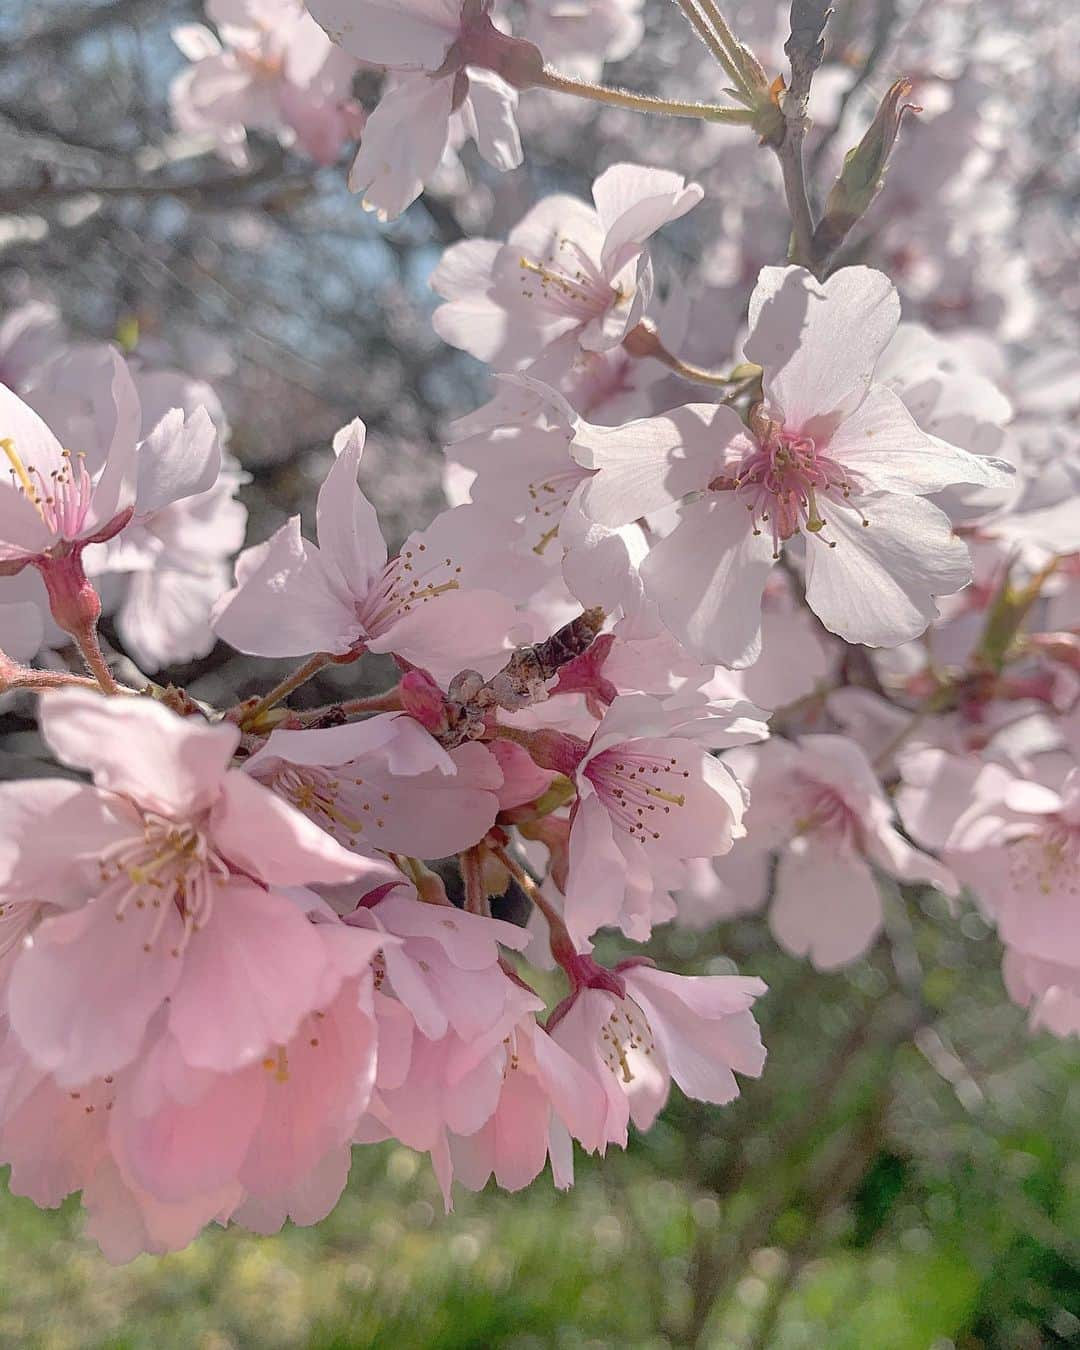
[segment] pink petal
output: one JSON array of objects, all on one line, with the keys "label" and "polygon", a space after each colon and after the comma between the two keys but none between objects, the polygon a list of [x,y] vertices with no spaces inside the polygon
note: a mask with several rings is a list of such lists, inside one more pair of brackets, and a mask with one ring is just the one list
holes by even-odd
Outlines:
[{"label": "pink petal", "polygon": [[[825,534],[835,547],[826,546],[822,538],[807,541],[806,600],[826,628],[852,643],[893,648],[920,635],[939,614],[933,597],[955,593],[971,579],[971,564],[966,545],[954,536],[948,518],[936,506],[922,498],[883,493],[860,499],[858,510],[834,502],[828,507]],[[868,527],[862,525],[863,516],[871,521]]]},{"label": "pink petal", "polygon": [[762,365],[767,406],[782,415],[785,426],[792,432],[808,430],[815,419],[834,420],[849,413],[859,404],[869,386],[877,359],[894,335],[901,313],[896,290],[884,274],[862,266],[841,268],[823,284],[798,267],[763,267],[749,304],[750,335],[743,347],[746,360]]},{"label": "pink petal", "polygon": [[217,635],[241,652],[270,657],[301,656],[320,651],[345,654],[356,640],[360,630],[351,596],[331,574],[318,549],[301,538],[299,517],[294,517],[265,543],[247,551],[236,562],[238,586],[226,594],[215,608],[212,620]]},{"label": "pink petal", "polygon": [[[99,884],[98,861],[111,847],[132,835],[133,821],[117,814],[108,796],[97,789],[67,780],[43,778],[0,784],[0,891],[8,901],[27,900],[46,895],[52,904],[67,904],[80,901]],[[55,848],[56,841],[62,841],[63,849]],[[125,804],[117,803],[122,814]]]},{"label": "pink petal", "polygon": [[64,1086],[76,1086],[113,1072],[130,1062],[138,1052],[151,1016],[175,988],[185,964],[175,955],[182,928],[179,913],[171,908],[158,937],[152,936],[161,916],[158,910],[129,905],[119,918],[114,905],[98,899],[73,912],[44,919],[16,963],[9,983],[7,1005],[12,1027],[30,1057]]},{"label": "pink petal", "polygon": [[760,652],[761,595],[774,562],[771,543],[764,533],[754,536],[748,512],[734,493],[718,492],[682,508],[680,521],[672,533],[655,544],[640,569],[648,595],[657,603],[662,621],[672,634],[700,659],[733,667],[752,664]]},{"label": "pink petal", "polygon": [[236,879],[217,891],[210,921],[192,935],[184,954],[183,978],[172,996],[169,1025],[188,1064],[228,1072],[241,1068],[291,1039],[304,1015],[316,1009],[322,991],[326,957],[323,944],[312,925],[287,899]]},{"label": "pink petal", "polygon": [[859,858],[842,856],[825,847],[808,846],[798,850],[790,848],[781,854],[777,870],[774,901],[768,918],[772,932],[782,947],[796,956],[807,956],[818,970],[830,970],[850,963],[868,950],[883,925],[883,907],[878,888],[866,863]]},{"label": "pink petal", "polygon": [[215,847],[239,869],[274,886],[347,882],[371,874],[379,885],[385,880],[385,871],[361,855],[345,849],[299,811],[246,774],[234,770],[224,778],[221,794],[211,814],[211,831]]},{"label": "pink petal", "polygon": [[200,717],[182,718],[148,698],[108,698],[86,689],[66,689],[42,695],[39,715],[43,736],[59,760],[71,766],[90,769],[98,787],[130,797],[142,807],[177,819],[203,810],[218,798],[230,760],[239,742],[239,729],[229,724],[208,725]]},{"label": "pink petal", "polygon": [[375,509],[357,486],[357,474],[364,447],[366,429],[363,422],[356,419],[338,432],[333,441],[337,457],[319,491],[317,505],[317,526],[319,547],[326,560],[335,565],[351,591],[362,596],[387,562],[387,550]]}]

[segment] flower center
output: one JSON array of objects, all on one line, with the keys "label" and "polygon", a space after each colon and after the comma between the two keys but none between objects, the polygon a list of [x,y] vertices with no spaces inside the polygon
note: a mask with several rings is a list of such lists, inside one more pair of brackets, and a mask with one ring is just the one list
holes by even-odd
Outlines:
[{"label": "flower center", "polygon": [[614,823],[642,842],[661,840],[665,817],[685,805],[685,794],[674,789],[684,786],[690,770],[680,769],[677,758],[633,750],[622,744],[602,752],[589,761],[584,772],[596,789]]},{"label": "flower center", "polygon": [[373,825],[377,831],[384,826],[384,813],[391,801],[391,792],[379,789],[381,785],[367,785],[362,777],[349,775],[349,766],[342,766],[335,775],[318,767],[283,764],[275,771],[271,785],[276,792],[295,806],[345,847],[355,848],[366,827]]},{"label": "flower center", "polygon": [[[541,528],[536,542],[532,547],[532,551],[539,556],[543,555],[548,545],[558,536],[560,520],[574,492],[589,473],[572,464],[563,469],[527,483],[527,491],[532,505],[530,514],[526,519],[526,527]],[[554,518],[554,525],[546,524]]]},{"label": "flower center", "polygon": [[1056,818],[1052,818],[1033,833],[1013,843],[1008,851],[1010,879],[1017,890],[1035,887],[1043,895],[1064,891],[1072,895],[1080,895],[1080,829]]},{"label": "flower center", "polygon": [[834,788],[807,779],[799,796],[798,813],[795,819],[795,837],[813,832],[828,837],[840,846],[857,848],[859,844],[860,828],[856,815],[841,794]]},{"label": "flower center", "polygon": [[85,454],[73,456],[70,450],[63,450],[61,468],[51,470],[47,475],[32,466],[25,465],[11,438],[0,439],[0,448],[10,464],[13,485],[30,502],[49,531],[57,537],[71,539],[77,537],[89,511],[93,488],[92,480],[85,466]]},{"label": "flower center", "polygon": [[227,865],[210,847],[198,827],[146,813],[142,837],[124,841],[99,860],[100,879],[104,886],[98,901],[112,905],[117,921],[122,923],[129,908],[157,910],[157,917],[143,943],[143,951],[151,952],[173,907],[183,920],[183,933],[170,952],[178,958],[193,933],[204,927],[212,914],[215,889],[227,880],[229,873]]},{"label": "flower center", "polygon": [[822,532],[828,522],[822,513],[819,498],[847,501],[857,485],[840,463],[830,457],[811,437],[784,431],[774,423],[765,421],[757,447],[745,456],[735,476],[717,478],[709,486],[715,490],[735,490],[750,512],[755,536],[763,533],[762,526],[767,525],[771,531],[774,558],[778,558],[781,543],[803,530],[820,538],[831,548],[836,542],[825,539]]},{"label": "flower center", "polygon": [[621,288],[611,284],[594,262],[576,242],[563,236],[552,248],[552,256],[545,260],[538,260],[522,255],[519,260],[523,298],[536,303],[558,317],[569,317],[582,324],[630,298]]},{"label": "flower center", "polygon": [[600,1054],[604,1062],[614,1075],[621,1078],[624,1084],[630,1084],[635,1077],[632,1060],[635,1055],[651,1056],[655,1047],[653,1033],[645,1015],[635,1002],[629,998],[617,999],[613,996],[613,1010],[600,1029]]},{"label": "flower center", "polygon": [[461,565],[456,565],[451,557],[429,561],[427,544],[418,543],[387,563],[367,594],[356,606],[357,618],[366,637],[377,637],[418,605],[427,603],[443,594],[460,588]]}]

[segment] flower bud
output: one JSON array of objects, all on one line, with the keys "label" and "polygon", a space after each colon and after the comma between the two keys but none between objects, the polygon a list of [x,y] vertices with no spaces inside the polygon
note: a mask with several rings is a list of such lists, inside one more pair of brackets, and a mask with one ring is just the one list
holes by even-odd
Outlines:
[{"label": "flower bud", "polygon": [[922,111],[916,105],[900,102],[910,94],[913,86],[909,78],[903,77],[893,84],[884,97],[873,121],[858,145],[847,153],[841,172],[828,196],[824,215],[815,232],[814,245],[819,257],[825,258],[833,253],[871,204],[881,189],[888,163],[904,114],[910,111]]}]

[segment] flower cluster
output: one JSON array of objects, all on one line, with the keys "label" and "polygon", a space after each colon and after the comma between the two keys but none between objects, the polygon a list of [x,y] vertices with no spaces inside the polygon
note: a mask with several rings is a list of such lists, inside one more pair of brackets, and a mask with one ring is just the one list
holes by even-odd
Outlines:
[{"label": "flower cluster", "polygon": [[[572,1184],[574,1145],[595,1154],[652,1125],[672,1090],[723,1106],[766,1064],[754,1008],[766,985],[750,975],[671,973],[634,948],[668,922],[701,928],[761,909],[780,948],[827,971],[863,958],[887,927],[889,909],[932,887],[958,905],[967,891],[1002,938],[1007,994],[1056,1035],[1080,1034],[1079,444],[1062,430],[1080,403],[1077,375],[1033,324],[1020,348],[1008,324],[985,324],[977,339],[938,332],[907,267],[833,266],[832,253],[876,197],[902,118],[894,86],[810,229],[797,193],[752,229],[724,172],[703,185],[672,169],[617,161],[595,178],[589,197],[545,195],[500,238],[470,238],[447,247],[432,275],[437,335],[490,367],[492,398],[447,429],[445,510],[392,553],[363,490],[365,423],[340,429],[309,532],[298,515],[242,551],[245,520],[222,407],[205,384],[106,345],[74,342],[48,305],[13,310],[0,330],[0,685],[37,694],[40,734],[58,762],[82,774],[0,786],[0,1155],[16,1192],[50,1206],[81,1190],[91,1231],[111,1260],[183,1247],[208,1223],[235,1221],[262,1233],[323,1218],[341,1194],[353,1145],[392,1137],[428,1155],[449,1206],[454,1186],[523,1188],[549,1163],[556,1186]],[[191,65],[172,86],[175,120],[241,164],[249,128],[329,164],[359,135],[350,182],[384,218],[402,213],[468,137],[497,169],[519,164],[518,92],[535,88],[730,127],[720,161],[777,150],[787,175],[801,171],[805,108],[775,94],[756,57],[694,4],[682,5],[734,87],[739,107],[675,102],[588,82],[641,36],[639,3],[530,4],[522,38],[487,0],[212,0],[208,28],[178,33]],[[250,656],[299,662],[274,688],[225,708],[129,673],[101,644],[103,615],[144,677],[208,652],[217,639]],[[738,263],[709,255],[679,278],[662,253],[690,214],[743,212]],[[393,660],[391,686],[312,709],[289,704],[293,692],[328,666],[354,672],[370,653]],[[366,118],[352,94],[359,68],[386,74],[380,101]]]}]

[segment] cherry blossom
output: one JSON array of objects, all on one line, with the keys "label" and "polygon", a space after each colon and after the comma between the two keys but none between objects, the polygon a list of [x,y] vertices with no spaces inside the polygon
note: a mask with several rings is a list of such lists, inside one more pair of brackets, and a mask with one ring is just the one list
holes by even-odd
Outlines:
[{"label": "cherry blossom", "polygon": [[672,1078],[689,1097],[720,1104],[732,1101],[739,1093],[735,1072],[756,1078],[764,1067],[765,1053],[751,1008],[755,999],[767,991],[762,980],[735,976],[684,977],[629,963],[616,971],[624,993],[587,986],[571,995],[565,1005],[552,1015],[552,1037],[588,1070],[603,1086],[607,1102],[604,1130],[608,1141],[624,1145],[629,1121],[644,1129],[650,1127],[667,1098]]},{"label": "cherry blossom", "polygon": [[762,738],[767,731],[750,704],[729,704],[711,708],[669,708],[645,693],[615,698],[574,769],[579,796],[569,840],[569,875],[566,888],[565,917],[572,939],[581,946],[601,927],[617,924],[638,941],[648,936],[653,924],[675,913],[666,891],[678,885],[684,860],[726,852],[742,831],[744,800],[739,782],[708,750]]},{"label": "cherry blossom", "polygon": [[473,743],[446,752],[412,717],[389,713],[347,726],[307,731],[277,730],[245,765],[245,770],[297,807],[347,848],[364,847],[436,859],[468,848],[480,840],[495,821],[503,777],[498,761],[485,746]]},{"label": "cherry blossom", "polygon": [[445,155],[453,128],[475,141],[481,156],[503,172],[521,164],[522,152],[515,119],[517,88],[532,82],[543,66],[539,53],[531,44],[508,36],[495,27],[490,18],[491,0],[413,0],[390,7],[368,0],[312,0],[309,11],[337,45],[364,62],[384,66],[394,74],[364,129],[359,152],[348,177],[351,190],[363,194],[363,205],[384,220],[400,215],[420,194]]},{"label": "cherry blossom", "polygon": [[220,156],[242,167],[248,162],[246,129],[257,129],[277,135],[284,145],[296,144],[320,163],[333,163],[344,144],[355,138],[363,124],[363,112],[349,97],[356,63],[331,43],[299,0],[207,0],[205,12],[221,33],[221,42],[211,29],[194,23],[174,29],[173,40],[192,64],[176,77],[169,92],[174,121],[184,132],[212,134]]},{"label": "cherry blossom", "polygon": [[453,512],[444,513],[426,530],[410,536],[399,555],[390,561],[373,507],[357,486],[356,477],[364,446],[365,426],[357,419],[335,437],[336,459],[318,495],[318,546],[306,542],[300,532],[300,517],[294,517],[265,543],[245,551],[236,562],[237,585],[215,608],[214,627],[218,635],[240,650],[266,656],[390,651],[446,680],[467,665],[492,675],[505,659],[506,636],[514,624],[514,606],[499,593],[469,585],[485,573],[483,556],[471,555],[468,524]]},{"label": "cherry blossom", "polygon": [[[885,909],[874,869],[901,882],[927,882],[954,896],[959,888],[949,869],[912,846],[894,827],[891,809],[870,763],[856,744],[839,735],[804,735],[795,745],[775,738],[764,746],[729,752],[733,770],[747,785],[752,800],[744,820],[746,837],[738,842],[731,854],[713,863],[721,882],[735,898],[735,909],[755,908],[765,902],[768,854],[779,852],[769,922],[778,943],[793,954],[808,957],[818,969],[832,969],[854,960],[868,949],[881,930]],[[731,904],[719,890],[716,916],[732,912]],[[708,899],[698,902],[707,914]]]},{"label": "cherry blossom", "polygon": [[640,572],[672,633],[703,658],[734,666],[750,664],[760,652],[760,594],[784,543],[801,534],[805,540],[806,599],[827,628],[852,642],[892,647],[922,632],[936,613],[932,597],[957,591],[970,577],[970,563],[946,516],[924,497],[956,482],[995,483],[1004,467],[921,433],[896,395],[872,382],[875,361],[895,331],[900,311],[895,291],[885,277],[867,268],[845,268],[821,285],[799,268],[766,268],[751,299],[746,359],[762,365],[764,400],[752,413],[750,430],[724,405],[692,405],[680,410],[688,431],[676,439],[668,418],[658,418],[621,444],[612,436],[607,470],[587,447],[580,460],[599,470],[582,503],[600,524],[617,525],[656,507],[655,491],[668,475],[667,495],[674,502],[690,491],[689,478],[702,495],[682,507],[676,527],[653,547]]},{"label": "cherry blossom", "polygon": [[503,371],[532,365],[534,375],[552,382],[573,363],[579,351],[602,352],[618,346],[647,308],[653,291],[653,270],[645,244],[663,225],[684,215],[702,199],[702,189],[675,172],[616,163],[599,176],[592,185],[593,205],[562,195],[545,198],[510,231],[505,244],[486,239],[469,239],[448,249],[432,277],[432,286],[446,302],[436,310],[433,321],[441,338]]},{"label": "cherry blossom", "polygon": [[[345,849],[250,777],[228,767],[240,735],[235,727],[182,719],[150,701],[103,697],[80,689],[43,695],[40,724],[50,748],[64,763],[93,771],[95,787],[45,779],[8,813],[3,888],[14,904],[48,897],[50,907],[11,969],[6,1001],[12,1029],[29,1056],[63,1086],[75,1086],[121,1069],[136,1056],[154,1014],[168,1005],[168,1028],[188,1064],[224,1072],[251,1063],[271,1045],[289,1040],[302,1018],[324,1000],[328,957],[305,916],[279,888],[303,882],[341,882],[367,876],[377,885],[387,870]],[[57,854],[46,846],[45,824],[62,833],[67,849]]]}]

